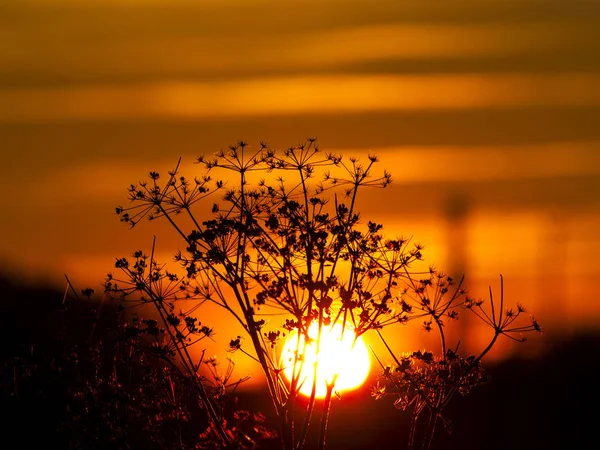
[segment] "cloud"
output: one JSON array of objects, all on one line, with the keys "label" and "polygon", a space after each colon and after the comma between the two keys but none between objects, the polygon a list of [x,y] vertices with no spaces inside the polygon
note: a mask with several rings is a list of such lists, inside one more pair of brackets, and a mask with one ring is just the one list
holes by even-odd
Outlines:
[{"label": "cloud", "polygon": [[28,88],[0,90],[0,121],[6,122],[111,119],[135,120],[153,118],[192,118],[245,117],[294,114],[416,110],[455,110],[534,106],[594,106],[600,104],[600,74],[487,74],[455,75],[343,75],[267,78],[213,83],[150,83],[135,85],[107,85],[52,88]]}]

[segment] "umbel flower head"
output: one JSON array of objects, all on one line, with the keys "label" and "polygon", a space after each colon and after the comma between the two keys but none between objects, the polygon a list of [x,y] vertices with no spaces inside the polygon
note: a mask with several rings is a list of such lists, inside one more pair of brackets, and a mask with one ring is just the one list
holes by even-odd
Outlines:
[{"label": "umbel flower head", "polygon": [[[154,261],[154,247],[149,257],[140,252],[115,262],[119,275],[109,275],[105,287],[108,292],[123,299],[126,306],[154,306],[163,326],[148,321],[139,323],[133,335],[150,335],[156,355],[166,358],[186,376],[195,380],[195,386],[212,425],[207,433],[225,447],[232,445],[232,435],[223,421],[219,404],[230,384],[231,374],[211,373],[223,389],[215,391],[197,371],[212,360],[194,361],[189,347],[213,336],[214,329],[204,324],[202,304],[211,303],[221,307],[239,323],[244,333],[228,338],[230,354],[241,353],[254,360],[262,370],[278,426],[278,435],[283,449],[304,448],[316,408],[316,376],[307,402],[301,408],[298,400],[305,378],[303,351],[314,342],[317,355],[327,328],[338,325],[358,339],[367,332],[381,339],[388,350],[392,363],[380,362],[383,376],[373,392],[376,399],[393,394],[397,408],[410,411],[414,418],[409,448],[415,446],[416,421],[428,410],[432,425],[424,439],[425,449],[430,444],[437,419],[445,420],[442,411],[455,393],[466,394],[486,378],[480,363],[501,335],[520,340],[523,333],[542,330],[536,321],[521,325],[523,307],[505,309],[502,289],[499,306],[490,298],[490,310],[485,303],[467,298],[462,279],[456,280],[433,267],[422,269],[424,246],[403,237],[385,237],[383,225],[363,219],[357,209],[357,200],[364,187],[388,187],[393,179],[387,171],[376,174],[377,157],[371,154],[364,160],[320,151],[314,138],[279,152],[262,143],[255,149],[243,140],[211,157],[199,156],[195,162],[203,168],[203,173],[190,178],[180,173],[181,159],[165,177],[153,170],[146,180],[129,186],[129,205],[116,208],[121,221],[135,228],[143,219],[167,221],[181,238],[181,248],[174,253],[175,270]],[[489,345],[478,355],[463,356],[447,340],[445,326],[469,311],[489,325],[492,332]],[[383,337],[382,328],[399,332],[408,322],[420,323],[425,332],[440,334],[440,348],[435,351],[422,349],[399,357]],[[320,415],[319,439],[323,446],[336,379],[328,383]],[[295,335],[296,347],[286,372],[281,359],[282,342]],[[316,337],[308,333],[316,327]],[[318,373],[318,358],[313,371]]]}]

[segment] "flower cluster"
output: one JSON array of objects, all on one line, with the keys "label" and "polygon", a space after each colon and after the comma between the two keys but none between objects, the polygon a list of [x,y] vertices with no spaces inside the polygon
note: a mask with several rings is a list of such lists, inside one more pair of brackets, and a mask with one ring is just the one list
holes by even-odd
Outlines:
[{"label": "flower cluster", "polygon": [[[203,175],[191,179],[180,175],[180,160],[161,185],[161,174],[150,171],[148,180],[129,187],[130,205],[116,210],[121,220],[134,228],[143,218],[167,220],[181,238],[183,249],[174,255],[182,275],[178,276],[138,251],[131,260],[118,259],[116,267],[124,277],[108,276],[106,291],[127,301],[154,306],[163,326],[160,332],[154,321],[139,322],[131,333],[153,337],[156,352],[174,361],[191,378],[202,364],[192,360],[188,348],[213,332],[191,313],[202,315],[201,305],[209,301],[228,311],[244,329],[245,335],[231,338],[229,352],[242,352],[256,361],[262,369],[278,422],[282,448],[303,449],[315,407],[316,379],[306,406],[301,415],[296,400],[301,382],[303,348],[295,349],[290,380],[283,378],[280,343],[289,331],[296,333],[299,347],[315,340],[318,352],[323,327],[340,324],[358,337],[369,332],[383,337],[380,330],[418,320],[426,331],[439,331],[442,349],[437,356],[426,350],[398,359],[388,345],[394,364],[384,369],[384,378],[394,389],[381,386],[375,389],[375,397],[394,392],[401,409],[412,408],[415,419],[427,408],[436,419],[455,392],[465,393],[482,381],[481,360],[498,336],[530,331],[530,327],[513,325],[523,308],[486,314],[482,303],[466,299],[462,283],[433,268],[417,270],[423,258],[423,246],[402,237],[391,238],[383,236],[383,225],[363,220],[356,208],[358,195],[365,187],[387,187],[392,179],[387,171],[375,176],[376,156],[370,154],[365,161],[322,152],[313,138],[277,153],[264,142],[255,149],[242,140],[210,158],[200,157],[195,162],[205,167]],[[478,357],[463,358],[448,348],[443,326],[450,320],[458,320],[459,310],[467,307],[496,330],[489,348]],[[212,432],[227,446],[232,438],[220,425],[213,396],[222,397],[199,379],[196,386],[213,422]],[[334,384],[330,384],[321,412],[320,441],[323,446]],[[309,337],[308,329],[316,324],[320,333],[315,338]],[[232,375],[214,373],[214,379],[228,379]],[[208,197],[219,192],[223,195],[209,202]],[[192,306],[186,309],[175,307],[181,303]]]}]

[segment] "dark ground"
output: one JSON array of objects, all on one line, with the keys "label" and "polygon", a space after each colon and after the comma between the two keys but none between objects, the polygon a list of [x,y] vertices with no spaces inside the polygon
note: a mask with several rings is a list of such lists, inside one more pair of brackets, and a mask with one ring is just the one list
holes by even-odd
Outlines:
[{"label": "dark ground", "polygon": [[[580,335],[554,343],[544,357],[535,360],[513,359],[487,368],[492,380],[465,397],[456,397],[447,411],[453,426],[452,435],[441,429],[434,444],[435,449],[488,450],[537,450],[593,448],[598,417],[598,387],[600,335]],[[6,442],[19,442],[18,447],[27,448],[40,445],[57,448],[106,448],[101,439],[89,441],[84,447],[69,447],[69,439],[62,427],[70,419],[65,393],[69,388],[68,381],[52,356],[64,350],[65,339],[73,341],[88,335],[92,316],[89,308],[73,302],[66,311],[61,308],[62,293],[43,287],[15,285],[4,280],[0,282],[0,312],[2,319],[0,338],[3,344],[0,350],[0,413],[4,419],[0,423],[0,432]],[[373,401],[365,390],[347,394],[334,403],[330,422],[328,449],[406,448],[407,415],[393,408],[390,400]],[[264,394],[257,393],[240,395],[240,404],[268,412]]]}]

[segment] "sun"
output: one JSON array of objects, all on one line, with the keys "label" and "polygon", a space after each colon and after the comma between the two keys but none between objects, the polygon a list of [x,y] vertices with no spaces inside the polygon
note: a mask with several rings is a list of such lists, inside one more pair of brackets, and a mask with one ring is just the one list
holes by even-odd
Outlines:
[{"label": "sun", "polygon": [[[370,356],[366,345],[361,335],[355,340],[355,333],[347,327],[345,331],[340,323],[332,326],[323,326],[320,348],[318,358],[316,354],[316,339],[318,335],[318,325],[314,322],[309,329],[309,336],[311,340],[304,349],[304,336],[298,337],[297,333],[290,333],[286,341],[282,354],[283,371],[288,381],[292,379],[294,370],[299,374],[299,392],[307,397],[311,395],[314,378],[314,370],[315,364],[318,359],[317,371],[316,396],[321,398],[326,396],[327,386],[337,374],[334,390],[338,392],[355,389],[364,383],[370,371]],[[300,357],[294,369],[294,357],[296,353],[296,348],[300,349]]]}]

